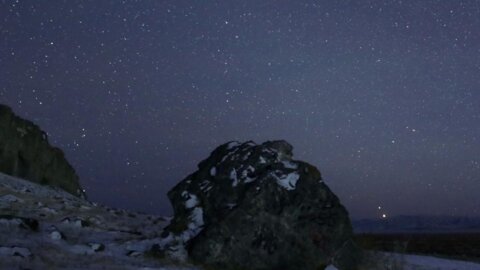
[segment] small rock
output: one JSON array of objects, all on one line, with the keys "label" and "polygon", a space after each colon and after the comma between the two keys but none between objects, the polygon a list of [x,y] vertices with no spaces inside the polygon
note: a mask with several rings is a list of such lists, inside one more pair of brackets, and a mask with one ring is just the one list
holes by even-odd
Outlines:
[{"label": "small rock", "polygon": [[149,257],[158,258],[163,258],[165,257],[165,253],[163,249],[161,248],[159,244],[153,244],[149,250],[145,252],[145,256]]},{"label": "small rock", "polygon": [[68,217],[65,218],[61,220],[63,221],[60,221],[64,224],[70,224],[71,223],[71,219]]},{"label": "small rock", "polygon": [[25,201],[11,194],[8,194],[0,197],[0,202],[11,203],[22,203]]},{"label": "small rock", "polygon": [[126,255],[130,257],[138,257],[142,255],[142,253],[138,251],[128,251]]},{"label": "small rock", "polygon": [[24,193],[29,193],[33,192],[29,189],[25,187],[21,189],[21,192]]},{"label": "small rock", "polygon": [[100,243],[89,243],[88,246],[91,247],[94,252],[98,252],[106,250],[105,249],[105,245]]},{"label": "small rock", "polygon": [[81,219],[78,219],[74,221],[73,225],[79,228],[83,228],[88,226],[88,222]]},{"label": "small rock", "polygon": [[34,231],[38,231],[39,222],[36,220],[32,218],[28,218],[20,217],[9,215],[0,215],[0,224],[10,225],[14,225],[20,227],[18,228],[28,229]]},{"label": "small rock", "polygon": [[33,231],[38,231],[39,224],[38,220],[31,218],[21,218],[21,219],[23,223],[21,226],[26,229],[29,229]]},{"label": "small rock", "polygon": [[50,208],[46,207],[42,207],[44,208],[39,209],[45,213],[51,214],[54,215],[58,213],[55,209]]},{"label": "small rock", "polygon": [[50,238],[53,240],[61,240],[65,239],[65,237],[61,232],[57,231],[54,231],[50,233]]},{"label": "small rock", "polygon": [[72,220],[71,218],[67,217],[62,220],[62,223],[69,225],[71,225],[80,228],[86,227],[90,224],[88,222],[79,218]]},{"label": "small rock", "polygon": [[15,247],[0,247],[0,256],[14,256],[24,258],[28,258],[32,256],[32,254],[28,248],[17,247],[13,246]]},{"label": "small rock", "polygon": [[88,217],[86,223],[87,221],[87,226],[90,226],[92,224],[101,225],[102,223],[102,222],[99,218],[95,217]]}]

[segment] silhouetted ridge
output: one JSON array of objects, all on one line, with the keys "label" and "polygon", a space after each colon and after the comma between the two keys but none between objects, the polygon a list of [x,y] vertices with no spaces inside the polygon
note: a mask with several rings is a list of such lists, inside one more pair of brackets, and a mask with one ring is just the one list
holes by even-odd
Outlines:
[{"label": "silhouetted ridge", "polygon": [[7,106],[0,104],[0,172],[23,178],[30,181],[42,184],[61,188],[68,192],[77,196],[84,196],[84,193],[79,183],[79,179],[75,171],[65,158],[64,153],[60,149],[50,145],[47,134],[31,121],[23,119],[15,115],[11,109]]}]

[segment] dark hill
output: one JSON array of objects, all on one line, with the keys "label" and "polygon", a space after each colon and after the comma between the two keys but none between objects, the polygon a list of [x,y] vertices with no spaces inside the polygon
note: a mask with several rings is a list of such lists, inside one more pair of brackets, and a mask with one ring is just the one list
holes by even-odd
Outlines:
[{"label": "dark hill", "polygon": [[75,171],[66,159],[63,152],[58,148],[51,146],[48,140],[47,134],[32,122],[21,118],[15,115],[10,107],[0,104],[0,171],[9,175],[20,177],[33,182],[61,188],[66,191],[77,196],[83,196],[84,193],[79,183],[79,179]]}]

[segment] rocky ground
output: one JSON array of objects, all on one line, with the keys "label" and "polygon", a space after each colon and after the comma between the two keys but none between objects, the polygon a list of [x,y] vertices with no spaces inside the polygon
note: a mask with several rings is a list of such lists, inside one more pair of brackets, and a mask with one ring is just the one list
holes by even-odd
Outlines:
[{"label": "rocky ground", "polygon": [[[169,219],[156,216],[134,213],[98,205],[71,195],[59,189],[54,189],[9,176],[0,173],[0,269],[146,269],[169,270],[200,270],[200,268],[178,263],[159,257],[159,249],[163,248],[171,239],[162,237],[163,228],[169,223]],[[439,270],[456,269],[469,270],[480,269],[480,264],[410,255],[388,254],[379,257],[370,269],[408,269]],[[337,270],[332,265],[327,270]]]},{"label": "rocky ground", "polygon": [[119,210],[95,204],[74,196],[59,189],[54,189],[9,176],[0,173],[0,269],[147,269],[151,268],[160,269],[196,269],[187,265],[181,266],[167,259],[161,257],[159,252],[168,240],[161,236],[164,227],[168,224],[169,220],[161,217]]}]

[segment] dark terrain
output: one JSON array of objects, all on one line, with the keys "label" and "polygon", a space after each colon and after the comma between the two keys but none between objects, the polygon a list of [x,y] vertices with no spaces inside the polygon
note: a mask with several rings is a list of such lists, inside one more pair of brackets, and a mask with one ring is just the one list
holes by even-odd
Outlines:
[{"label": "dark terrain", "polygon": [[386,233],[381,234],[369,233],[355,235],[357,243],[362,247],[369,250],[393,251],[402,253],[426,255],[478,262],[480,262],[480,233],[394,233],[390,234]]}]

